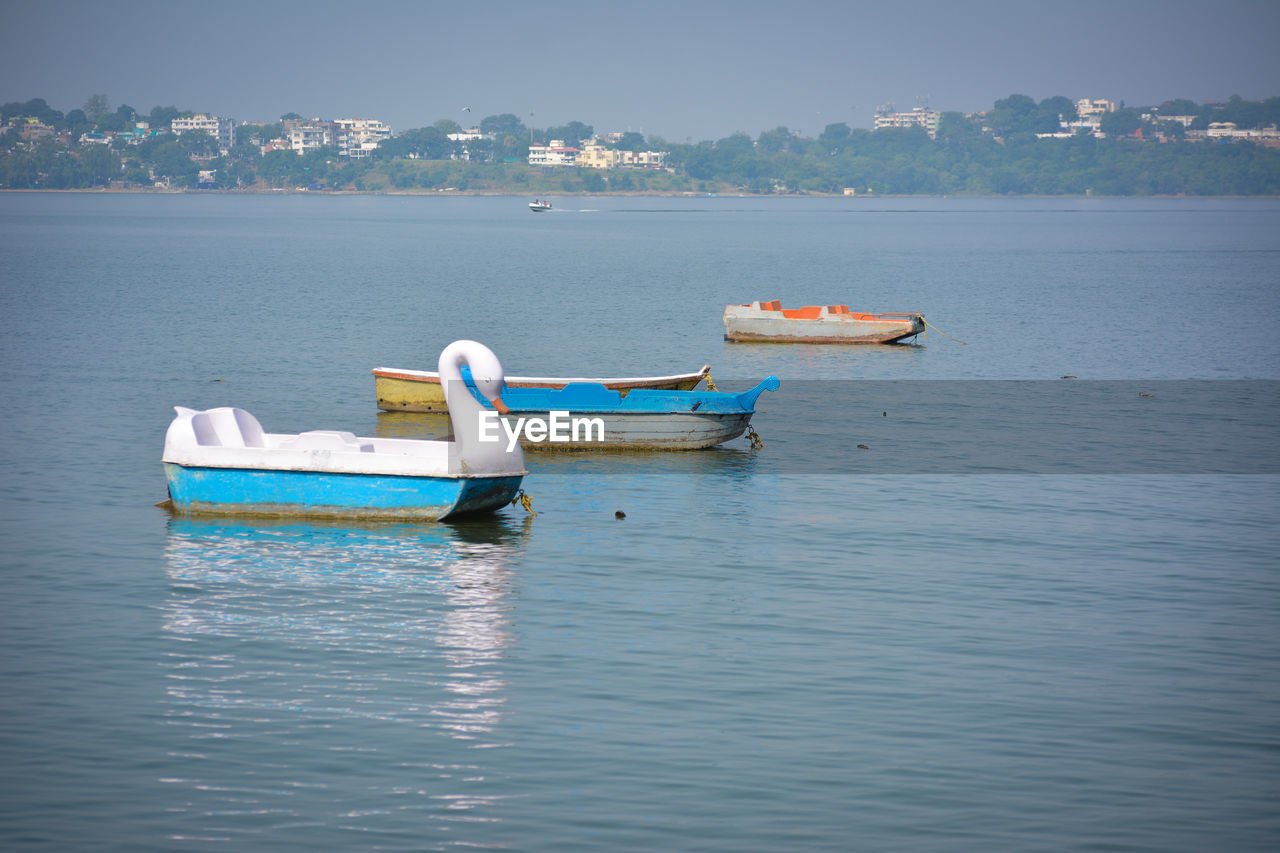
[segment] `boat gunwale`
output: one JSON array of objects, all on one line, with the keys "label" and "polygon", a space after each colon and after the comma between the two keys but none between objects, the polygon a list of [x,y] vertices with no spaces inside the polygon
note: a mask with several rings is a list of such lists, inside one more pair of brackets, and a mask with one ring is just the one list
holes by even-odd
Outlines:
[{"label": "boat gunwale", "polygon": [[[787,324],[817,324],[829,326],[853,325],[859,323],[895,323],[925,321],[921,312],[895,312],[831,314],[822,314],[812,317],[771,316],[784,314],[782,311],[757,310],[747,306],[728,306],[723,317],[723,322],[737,321],[754,322],[779,322]],[[756,313],[746,313],[730,312],[734,307],[750,309]],[[820,306],[805,306],[811,308]]]},{"label": "boat gunwale", "polygon": [[819,336],[798,334],[788,335],[734,331],[725,333],[724,337],[726,341],[737,343],[798,343],[821,344],[847,344],[851,345],[868,344],[890,344],[921,334],[920,330],[910,330],[899,333],[855,337],[851,336]]},{"label": "boat gunwale", "polygon": [[[379,478],[393,477],[420,480],[440,480],[444,481],[496,479],[510,477],[526,477],[529,472],[527,468],[517,471],[493,473],[480,473],[460,472],[455,474],[445,473],[432,473],[361,471],[345,470],[313,464],[303,467],[272,466],[261,464],[220,464],[208,462],[197,462],[181,461],[162,457],[162,464],[177,466],[189,471],[201,469],[255,471],[270,473],[287,473],[319,474],[348,477]],[[245,448],[229,448],[239,450]]]},{"label": "boat gunwale", "polygon": [[[512,387],[554,387],[577,383],[600,384],[615,390],[620,386],[637,389],[653,385],[704,379],[710,374],[710,367],[708,363],[695,372],[663,376],[592,378],[558,377],[533,377],[505,376],[505,383]],[[370,372],[377,377],[440,385],[439,372],[381,367],[376,367]]]}]

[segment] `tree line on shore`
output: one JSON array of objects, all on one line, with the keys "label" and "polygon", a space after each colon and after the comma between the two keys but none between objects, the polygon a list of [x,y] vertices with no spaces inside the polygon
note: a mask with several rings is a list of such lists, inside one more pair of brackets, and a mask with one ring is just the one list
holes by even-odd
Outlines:
[{"label": "tree line on shore", "polygon": [[[753,137],[740,132],[719,140],[680,144],[632,133],[610,143],[613,147],[665,151],[667,168],[655,170],[528,166],[529,144],[555,139],[584,140],[594,135],[592,126],[576,121],[560,127],[532,129],[511,113],[481,119],[482,139],[452,140],[462,128],[449,119],[384,140],[367,159],[348,159],[325,147],[300,155],[290,150],[263,151],[263,146],[284,134],[281,123],[238,126],[235,145],[223,152],[206,132],[174,134],[166,129],[182,112],[173,107],[156,107],[145,115],[124,104],[111,111],[104,96],[96,95],[82,108],[61,114],[42,99],[0,105],[0,189],[79,189],[106,186],[196,188],[202,171],[222,190],[269,188],[420,192],[444,190],[525,193],[696,192],[912,194],[1051,195],[1280,195],[1280,150],[1248,141],[1187,141],[1185,131],[1206,128],[1213,122],[1231,122],[1241,129],[1280,124],[1280,98],[1201,105],[1182,99],[1151,107],[1118,109],[1102,116],[1103,139],[1083,131],[1067,138],[1037,138],[1076,117],[1074,103],[1063,96],[1039,101],[1013,94],[982,114],[942,113],[934,138],[921,127],[869,130],[829,123],[817,137],[805,137],[781,126]],[[23,119],[55,131],[35,138],[21,132]],[[1190,127],[1162,116],[1193,116]]]}]

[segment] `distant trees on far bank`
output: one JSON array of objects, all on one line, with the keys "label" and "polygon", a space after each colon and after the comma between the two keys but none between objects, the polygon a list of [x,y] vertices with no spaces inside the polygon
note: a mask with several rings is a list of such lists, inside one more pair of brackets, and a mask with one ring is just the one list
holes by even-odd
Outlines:
[{"label": "distant trees on far bank", "polygon": [[779,126],[753,137],[739,132],[718,140],[681,144],[630,132],[604,143],[608,148],[667,151],[667,170],[532,167],[527,164],[529,145],[560,139],[573,146],[595,135],[593,126],[575,121],[559,127],[531,128],[513,113],[484,117],[477,126],[483,137],[459,137],[465,129],[447,119],[385,139],[368,159],[347,159],[335,149],[262,151],[285,133],[281,123],[241,125],[232,148],[223,152],[205,132],[169,133],[172,120],[192,113],[157,105],[146,115],[97,95],[64,115],[41,98],[0,106],[0,189],[64,189],[115,186],[242,189],[295,188],[368,191],[615,192],[698,192],[1021,195],[1280,195],[1280,150],[1254,141],[1189,141],[1188,135],[1225,121],[1244,129],[1280,125],[1280,97],[1254,103],[1234,96],[1223,104],[1198,104],[1181,98],[1152,107],[1118,108],[1101,116],[1102,139],[1084,132],[1043,139],[1077,118],[1075,102],[1061,95],[1039,101],[1014,93],[980,114],[941,113],[933,139],[923,128],[852,129],[843,123],[828,124],[817,137],[805,137]]}]

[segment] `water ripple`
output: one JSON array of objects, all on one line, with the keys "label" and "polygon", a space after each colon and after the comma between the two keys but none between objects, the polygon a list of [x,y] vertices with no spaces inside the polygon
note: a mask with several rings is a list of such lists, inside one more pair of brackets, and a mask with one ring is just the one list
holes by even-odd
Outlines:
[{"label": "water ripple", "polygon": [[[165,717],[174,736],[169,754],[184,771],[161,780],[178,794],[170,806],[187,830],[173,839],[229,839],[276,832],[293,820],[359,833],[396,832],[406,810],[427,811],[435,820],[498,820],[491,810],[501,798],[488,789],[501,778],[470,750],[501,747],[508,688],[503,669],[512,618],[507,598],[515,579],[512,554],[521,532],[499,520],[478,528],[233,523],[173,520],[165,552],[172,593],[163,608],[164,632],[173,645],[163,659],[168,702]],[[328,782],[336,775],[368,779],[348,794],[336,794]],[[443,763],[406,760],[416,756],[467,756],[467,760]]]}]

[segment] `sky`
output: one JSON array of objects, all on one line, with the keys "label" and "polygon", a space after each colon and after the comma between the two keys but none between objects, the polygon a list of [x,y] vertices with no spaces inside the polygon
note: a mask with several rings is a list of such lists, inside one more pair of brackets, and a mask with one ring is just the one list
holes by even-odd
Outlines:
[{"label": "sky", "polygon": [[92,94],[105,94],[112,108],[125,103],[144,114],[161,105],[253,122],[270,122],[291,111],[310,118],[380,118],[399,132],[449,118],[466,127],[489,115],[512,113],[531,127],[546,128],[579,121],[601,132],[630,130],[676,142],[693,142],[781,128],[814,137],[829,123],[869,128],[880,104],[975,112],[1011,94],[1105,98],[1140,107],[1176,98],[1222,102],[1235,93],[1250,101],[1280,95],[1280,0],[824,0],[590,0],[416,0],[203,0],[0,0],[0,104],[41,97],[63,112],[82,107]]}]

